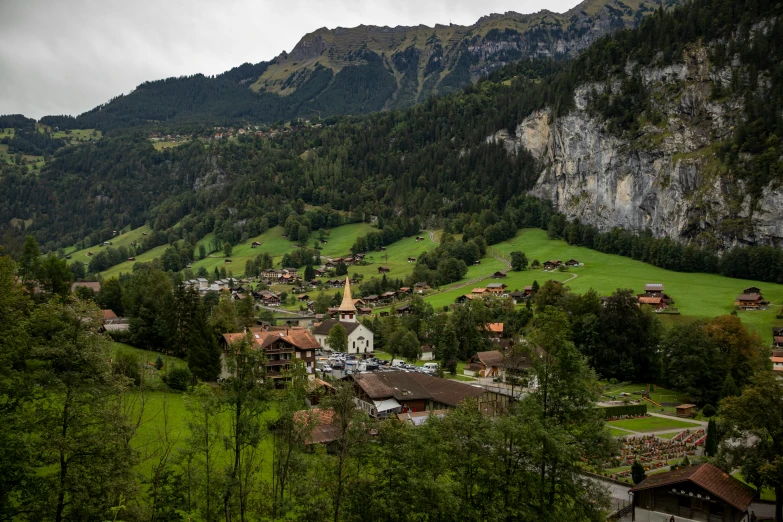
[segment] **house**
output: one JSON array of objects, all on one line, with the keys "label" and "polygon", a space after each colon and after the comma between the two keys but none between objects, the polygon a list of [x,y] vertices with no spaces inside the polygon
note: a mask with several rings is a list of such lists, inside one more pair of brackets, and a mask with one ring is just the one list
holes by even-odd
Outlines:
[{"label": "house", "polygon": [[695,413],[696,405],[690,404],[682,404],[676,407],[676,415],[679,417],[689,418],[696,414]]},{"label": "house", "polygon": [[735,307],[741,310],[756,310],[761,309],[764,305],[768,304],[760,293],[744,293],[739,295],[734,303]]},{"label": "house", "polygon": [[390,267],[380,266],[378,268],[378,273],[380,274],[384,274],[390,272]]},{"label": "house", "polygon": [[773,347],[783,348],[783,327],[772,327],[773,337]]},{"label": "house", "polygon": [[91,289],[96,293],[100,292],[101,288],[101,284],[98,282],[76,282],[71,285],[71,292],[75,292],[78,287],[82,287]]},{"label": "house", "polygon": [[500,322],[501,323],[489,323],[485,324],[485,329],[488,333],[491,338],[499,339],[504,337],[504,323]]},{"label": "house", "polygon": [[261,244],[261,243],[257,241],[253,241],[251,245],[251,248],[256,248],[262,245]]},{"label": "house", "polygon": [[411,305],[410,304],[406,304],[396,308],[396,311],[397,315],[407,315],[411,313],[412,313],[413,309]]},{"label": "house", "polygon": [[107,309],[102,310],[103,323],[105,324],[108,322],[119,319],[117,315],[111,310]]},{"label": "house", "polygon": [[773,350],[772,356],[770,358],[772,365],[772,370],[779,372],[783,372],[783,350]]},{"label": "house", "polygon": [[297,296],[297,300],[301,302],[305,302],[309,301],[309,295],[307,294],[301,294]]},{"label": "house", "polygon": [[664,285],[657,283],[649,283],[644,285],[644,289],[645,293],[652,294],[662,294],[664,291]]},{"label": "house", "polygon": [[487,285],[486,289],[488,293],[495,297],[509,297],[506,291],[507,287],[504,283],[492,283]]},{"label": "house", "polygon": [[416,239],[415,237],[416,242],[424,241],[424,237],[420,236],[416,236]]},{"label": "house", "polygon": [[524,293],[526,292],[516,290],[516,291],[510,293],[509,296],[513,301],[515,305],[520,303],[523,301],[527,300],[529,294]]},{"label": "house", "polygon": [[745,288],[743,291],[744,294],[761,294],[761,289],[757,287],[748,287],[750,288]]},{"label": "house", "polygon": [[313,408],[315,409],[298,411],[294,413],[293,418],[296,428],[307,434],[304,441],[305,445],[324,444],[328,446],[339,439],[342,435],[342,430],[336,422],[335,413],[332,409],[327,409]]},{"label": "house", "polygon": [[232,263],[232,260],[228,258],[227,257],[224,261],[224,263],[228,264]]},{"label": "house", "polygon": [[662,296],[654,296],[642,294],[643,295],[638,296],[639,304],[642,305],[648,305],[652,307],[656,311],[660,311],[667,308],[667,304]]},{"label": "house", "polygon": [[580,266],[581,264],[578,260],[572,259],[568,261],[565,262],[566,266],[571,267]]},{"label": "house", "polygon": [[253,328],[250,333],[235,333],[223,334],[220,344],[222,349],[221,358],[222,364],[221,379],[225,379],[231,376],[231,370],[228,362],[234,351],[231,347],[243,338],[249,336],[252,350],[262,350],[265,356],[264,361],[267,378],[278,379],[286,377],[285,373],[290,367],[292,360],[299,359],[303,361],[308,374],[314,375],[315,369],[315,350],[320,349],[320,346],[311,332],[302,328],[277,327],[266,330],[262,328]]},{"label": "house", "polygon": [[434,361],[434,350],[431,346],[427,345],[423,345],[421,348],[421,353],[420,360],[427,361]]},{"label": "house", "polygon": [[459,296],[455,299],[455,302],[459,304],[463,304],[468,301],[473,299],[475,297],[471,294],[467,294]]},{"label": "house", "polygon": [[369,307],[360,307],[362,308],[357,308],[358,315],[361,316],[368,316],[372,314],[373,309]]},{"label": "house", "polygon": [[473,288],[471,292],[474,298],[477,297],[485,297],[490,294],[489,293],[487,288]]},{"label": "house", "polygon": [[411,293],[411,288],[409,287],[401,287],[397,292],[398,298],[402,298]]},{"label": "house", "polygon": [[417,293],[421,294],[431,289],[430,285],[428,283],[424,282],[418,282],[414,284],[414,291]]},{"label": "house", "polygon": [[502,353],[496,349],[492,351],[478,352],[472,357],[468,361],[464,368],[463,372],[465,376],[488,377],[502,377],[504,374],[504,357]]},{"label": "house", "polygon": [[379,373],[361,373],[350,376],[357,396],[355,400],[358,407],[373,417],[385,417],[399,413],[416,412],[454,408],[466,399],[476,399],[480,411],[486,415],[494,415],[508,404],[504,397],[476,386],[415,372],[392,371]]},{"label": "house", "polygon": [[332,350],[325,342],[332,328],[338,324],[342,325],[346,330],[348,338],[347,349],[347,353],[357,354],[372,353],[374,350],[373,342],[374,338],[374,333],[357,320],[358,310],[351,295],[350,282],[346,277],[345,289],[342,302],[340,306],[337,310],[338,319],[331,319],[325,320],[314,326],[313,333],[316,340],[323,349]]},{"label": "house", "polygon": [[379,299],[379,297],[378,296],[373,294],[365,297],[362,299],[367,303],[374,303],[378,301]]},{"label": "house", "polygon": [[416,262],[416,258],[414,257],[408,257],[407,259],[408,263],[414,263]]},{"label": "house", "polygon": [[678,522],[701,521],[739,522],[748,520],[746,511],[757,494],[755,490],[710,463],[705,463],[694,466],[686,467],[674,471],[652,474],[629,490],[633,496],[633,520],[637,522],[656,522],[673,518]]},{"label": "house", "polygon": [[546,270],[553,270],[558,268],[562,263],[560,260],[548,260],[550,261],[545,261],[543,264],[543,269]]},{"label": "house", "polygon": [[497,271],[491,276],[494,278],[506,278],[507,276],[507,271],[505,270],[500,270],[502,271]]},{"label": "house", "polygon": [[525,286],[523,289],[525,296],[531,296],[533,293],[533,287],[531,286]]},{"label": "house", "polygon": [[396,292],[392,291],[391,291],[383,293],[380,297],[380,299],[385,300],[383,301],[389,302],[395,299],[396,295]]}]

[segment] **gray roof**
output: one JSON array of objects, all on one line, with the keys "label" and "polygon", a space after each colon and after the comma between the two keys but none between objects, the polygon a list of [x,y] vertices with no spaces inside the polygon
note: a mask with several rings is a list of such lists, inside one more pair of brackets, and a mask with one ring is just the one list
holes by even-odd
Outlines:
[{"label": "gray roof", "polygon": [[328,335],[332,328],[338,323],[345,327],[347,334],[349,335],[356,329],[360,326],[360,322],[355,322],[341,321],[333,319],[328,319],[315,326],[313,330],[313,334]]}]

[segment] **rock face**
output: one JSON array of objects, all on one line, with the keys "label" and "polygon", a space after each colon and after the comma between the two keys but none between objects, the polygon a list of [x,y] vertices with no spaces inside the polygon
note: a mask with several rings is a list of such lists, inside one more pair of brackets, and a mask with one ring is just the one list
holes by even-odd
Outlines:
[{"label": "rock face", "polygon": [[605,85],[584,85],[575,91],[575,109],[554,121],[549,110],[536,111],[518,124],[513,136],[502,130],[488,139],[502,141],[510,152],[524,147],[541,163],[542,171],[531,194],[551,201],[554,207],[569,218],[592,224],[604,231],[617,227],[634,230],[649,229],[656,236],[726,248],[738,244],[780,244],[783,240],[783,193],[778,185],[766,186],[760,197],[752,198],[743,182],[734,178],[716,155],[716,143],[730,138],[737,119],[741,117],[742,102],[736,99],[710,101],[711,84],[729,82],[731,71],[710,69],[703,47],[687,50],[682,64],[656,69],[635,69],[651,91],[668,93],[666,97],[657,97],[664,121],[657,126],[648,124],[639,137],[630,138],[607,131],[606,124],[587,111],[590,92],[601,92]]}]

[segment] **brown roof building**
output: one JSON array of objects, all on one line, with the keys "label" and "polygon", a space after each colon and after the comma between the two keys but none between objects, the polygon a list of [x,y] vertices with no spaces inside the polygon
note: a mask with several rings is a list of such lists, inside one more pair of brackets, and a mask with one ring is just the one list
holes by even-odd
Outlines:
[{"label": "brown roof building", "polygon": [[653,474],[632,488],[633,498],[634,520],[638,522],[647,522],[667,520],[673,515],[679,521],[694,520],[724,522],[739,522],[745,520],[746,512],[757,492],[712,464],[706,463],[664,473]]}]

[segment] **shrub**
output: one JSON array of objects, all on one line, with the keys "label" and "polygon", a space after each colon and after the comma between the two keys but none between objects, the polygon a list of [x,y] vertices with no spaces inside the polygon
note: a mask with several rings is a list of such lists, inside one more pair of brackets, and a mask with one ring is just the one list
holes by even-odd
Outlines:
[{"label": "shrub", "polygon": [[716,413],[716,409],[713,405],[709,404],[706,404],[702,409],[702,414],[707,417],[711,417],[715,415]]},{"label": "shrub", "polygon": [[118,350],[115,355],[112,366],[115,374],[120,374],[133,380],[135,386],[139,386],[141,383],[140,360],[138,354],[124,350]]},{"label": "shrub", "polygon": [[643,481],[646,475],[644,468],[636,459],[631,468],[631,474],[634,484],[638,484]]},{"label": "shrub", "polygon": [[610,378],[609,380],[609,384],[613,385],[617,385],[619,381],[615,378]]},{"label": "shrub", "polygon": [[192,376],[190,370],[186,367],[176,367],[171,370],[166,378],[166,382],[172,390],[185,391],[191,383]]},{"label": "shrub", "polygon": [[154,362],[156,370],[161,370],[163,366],[164,363],[163,362],[161,355],[159,354],[156,359],[155,364]]}]

